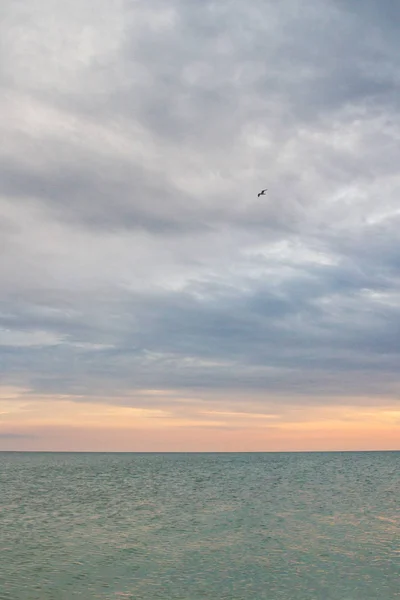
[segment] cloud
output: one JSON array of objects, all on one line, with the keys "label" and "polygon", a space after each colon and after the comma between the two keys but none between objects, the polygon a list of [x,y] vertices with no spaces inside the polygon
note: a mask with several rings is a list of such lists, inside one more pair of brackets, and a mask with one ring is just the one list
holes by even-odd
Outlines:
[{"label": "cloud", "polygon": [[0,433],[0,440],[12,440],[29,439],[33,439],[36,437],[34,436],[35,435],[22,433],[22,434],[17,433],[1,432]]},{"label": "cloud", "polygon": [[[337,397],[398,397],[399,272],[398,211],[400,125],[398,95],[400,67],[391,15],[398,9],[387,0],[377,14],[373,1],[360,12],[341,2],[256,2],[249,7],[235,1],[124,3],[86,0],[54,5],[52,0],[14,3],[8,0],[0,28],[1,52],[0,247],[0,375],[3,383],[31,388],[32,393],[70,394],[89,399],[104,392],[112,403],[117,396],[130,397],[132,404],[151,401],[139,397],[142,389],[170,390],[177,396],[191,389],[203,397],[239,394],[244,405],[249,397],[275,394],[283,402],[337,402]],[[257,200],[257,191],[267,186],[269,195]]]}]

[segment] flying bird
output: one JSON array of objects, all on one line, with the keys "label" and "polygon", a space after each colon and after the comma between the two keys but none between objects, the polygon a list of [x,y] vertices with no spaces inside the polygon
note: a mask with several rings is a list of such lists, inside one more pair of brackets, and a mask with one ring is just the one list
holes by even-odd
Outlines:
[{"label": "flying bird", "polygon": [[268,190],[266,189],[262,190],[262,191],[258,193],[258,197],[262,196],[260,195],[265,195],[265,192]]}]

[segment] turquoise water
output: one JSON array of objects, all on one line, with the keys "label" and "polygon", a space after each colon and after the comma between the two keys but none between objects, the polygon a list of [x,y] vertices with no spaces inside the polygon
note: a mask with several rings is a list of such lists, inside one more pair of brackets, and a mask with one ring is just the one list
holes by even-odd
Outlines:
[{"label": "turquoise water", "polygon": [[365,453],[228,454],[126,454],[0,453],[0,598],[10,600],[128,599],[137,600],[175,599],[186,600],[392,600],[400,597],[400,453]]}]

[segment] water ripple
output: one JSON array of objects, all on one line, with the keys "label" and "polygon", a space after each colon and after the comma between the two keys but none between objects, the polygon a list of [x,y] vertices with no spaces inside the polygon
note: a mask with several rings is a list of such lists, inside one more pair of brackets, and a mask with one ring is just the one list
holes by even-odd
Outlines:
[{"label": "water ripple", "polygon": [[0,600],[71,600],[75,598],[113,600],[206,600],[394,600],[400,597],[400,509],[400,453],[206,454],[50,454],[0,453],[0,521],[2,544],[0,568]]}]

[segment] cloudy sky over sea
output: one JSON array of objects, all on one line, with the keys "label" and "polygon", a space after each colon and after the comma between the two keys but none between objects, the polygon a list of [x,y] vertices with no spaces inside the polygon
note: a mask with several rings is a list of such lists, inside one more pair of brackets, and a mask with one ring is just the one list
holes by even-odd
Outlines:
[{"label": "cloudy sky over sea", "polygon": [[[213,450],[396,449],[400,433],[400,104],[399,3],[391,0],[340,1],[256,0],[248,4],[238,0],[3,0],[0,23],[0,253],[0,449]],[[267,196],[256,197],[267,186]]]}]

